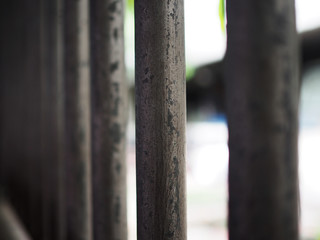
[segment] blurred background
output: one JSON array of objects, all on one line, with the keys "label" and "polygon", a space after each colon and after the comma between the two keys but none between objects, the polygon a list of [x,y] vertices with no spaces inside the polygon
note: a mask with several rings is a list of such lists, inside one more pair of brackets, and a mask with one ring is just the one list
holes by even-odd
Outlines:
[{"label": "blurred background", "polygon": [[[221,0],[185,0],[185,32],[187,76],[187,108],[188,112],[187,131],[187,202],[188,240],[198,239],[205,240],[213,239],[218,240],[228,240],[226,225],[227,211],[227,185],[228,151],[227,143],[228,135],[224,113],[223,88],[223,82],[221,78],[221,65],[226,47],[226,36],[224,27]],[[320,240],[320,173],[320,72],[320,52],[316,52],[317,57],[302,61],[301,66],[302,88],[300,106],[299,163],[299,170],[301,201],[300,235],[302,240]],[[135,153],[134,100],[132,97],[128,135],[128,208],[129,240],[136,240],[136,206],[135,183]],[[319,0],[296,0],[296,7],[297,29],[301,36],[306,32],[316,34],[305,34],[310,41],[304,41],[306,46],[315,39],[319,39],[320,16],[319,12],[320,4]],[[134,80],[134,13],[133,0],[128,0],[127,5],[125,24],[127,77],[133,92]],[[320,46],[320,40],[316,44]],[[311,52],[317,51],[313,48]]]}]

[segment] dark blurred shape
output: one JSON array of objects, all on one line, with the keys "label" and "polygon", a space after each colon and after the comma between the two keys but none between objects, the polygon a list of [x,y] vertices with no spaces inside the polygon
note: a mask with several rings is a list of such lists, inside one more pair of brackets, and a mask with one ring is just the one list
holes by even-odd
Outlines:
[{"label": "dark blurred shape", "polygon": [[224,113],[225,109],[225,103],[224,99],[225,89],[225,85],[223,73],[223,68],[224,60],[217,62],[202,66],[197,69],[195,75],[191,80],[187,82],[187,97],[188,117],[197,111],[206,111],[212,114]]},{"label": "dark blurred shape", "polygon": [[[191,80],[187,82],[187,96],[188,116],[199,110],[207,111],[206,115],[215,115],[221,113],[225,113],[225,80],[223,75],[224,59],[220,61],[214,62],[197,68],[194,76]],[[316,61],[320,61],[320,28],[318,28],[299,34],[300,42],[301,69],[304,70],[309,65]]]},{"label": "dark blurred shape", "polygon": [[312,30],[304,32],[300,35],[300,39],[301,57],[302,67],[304,67],[308,64],[312,63],[312,62],[320,59],[320,28],[317,28]]}]

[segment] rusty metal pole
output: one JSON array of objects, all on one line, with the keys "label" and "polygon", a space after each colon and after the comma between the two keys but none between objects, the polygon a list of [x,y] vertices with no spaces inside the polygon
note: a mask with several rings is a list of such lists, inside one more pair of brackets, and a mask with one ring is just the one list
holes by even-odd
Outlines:
[{"label": "rusty metal pole", "polygon": [[137,224],[138,240],[186,239],[186,218],[185,213],[186,209],[185,188],[185,129],[186,117],[185,72],[184,25],[184,7],[183,0],[170,0],[166,1],[148,0],[135,0],[136,58],[136,133],[137,141],[136,145],[137,169]]},{"label": "rusty metal pole", "polygon": [[128,93],[125,76],[124,53],[124,1],[102,0],[90,0],[90,7],[91,49],[91,98],[92,114],[91,118],[92,124],[92,153],[93,205],[93,224],[94,240],[108,239],[113,240],[123,240],[127,239],[126,166],[126,153],[125,146],[126,140],[127,110],[127,103]]},{"label": "rusty metal pole", "polygon": [[90,88],[89,33],[89,17],[88,0],[82,0],[78,1],[70,0],[64,0],[64,59],[65,63],[64,67],[65,115],[65,140],[66,144],[65,151],[65,170],[66,190],[65,194],[66,200],[66,235],[66,239],[83,240],[91,240],[92,236],[91,225],[92,227],[91,212],[91,173],[90,110]]},{"label": "rusty metal pole", "polygon": [[294,0],[272,0],[267,2],[263,1],[247,0],[243,1],[227,0],[227,51],[226,56],[227,112],[228,119],[230,160],[229,167],[229,240],[250,239],[260,240],[265,239],[282,240],[289,239],[298,240],[298,212],[297,147],[299,86],[298,73],[298,47],[295,20],[295,13]]}]

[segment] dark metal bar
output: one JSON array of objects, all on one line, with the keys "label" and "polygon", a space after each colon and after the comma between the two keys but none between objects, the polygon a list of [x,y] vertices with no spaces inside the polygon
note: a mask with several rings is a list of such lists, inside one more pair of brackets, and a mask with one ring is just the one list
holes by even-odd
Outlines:
[{"label": "dark metal bar", "polygon": [[43,148],[41,156],[42,170],[42,178],[43,218],[42,222],[43,230],[43,235],[42,239],[48,240],[53,239],[53,240],[58,239],[57,236],[58,229],[54,219],[57,215],[57,208],[58,202],[56,198],[58,194],[57,181],[58,153],[58,137],[57,118],[58,114],[57,107],[57,26],[58,22],[57,13],[57,1],[47,0],[41,1],[42,7],[42,44],[42,81],[42,110],[43,130],[41,143]]},{"label": "dark metal bar", "polygon": [[64,81],[65,101],[65,142],[66,186],[66,215],[67,221],[66,238],[76,240],[88,240],[92,239],[91,222],[91,174],[90,117],[90,90],[89,86],[90,82],[89,49],[89,17],[88,0],[82,0],[78,1],[70,0],[64,0],[64,45],[65,77]]},{"label": "dark metal bar", "polygon": [[[41,72],[43,67],[41,59],[41,7],[40,0],[36,0],[28,3],[24,10],[26,13],[26,20],[23,27],[27,34],[24,36],[25,40],[25,44],[26,51],[24,57],[24,61],[22,65],[25,69],[25,76],[21,75],[20,86],[24,89],[23,96],[29,99],[28,105],[24,106],[23,99],[21,99],[21,108],[25,107],[27,115],[30,115],[28,120],[25,125],[20,117],[18,124],[21,124],[25,129],[27,137],[25,151],[21,154],[20,158],[25,158],[25,165],[28,179],[27,190],[29,194],[28,219],[25,219],[26,226],[33,238],[38,239],[43,238],[42,223],[43,221],[42,216],[42,193],[41,195],[42,185],[38,183],[42,181],[42,161],[41,156],[42,152],[41,143],[42,118],[41,114],[42,96],[41,92],[42,86]],[[23,165],[19,165],[17,160],[16,167],[22,173],[14,176],[14,181],[19,182],[19,185],[23,185],[22,180],[20,176],[24,174],[25,169]],[[20,203],[27,196],[15,196]]]},{"label": "dark metal bar", "polygon": [[[46,50],[54,52],[58,49],[46,40],[48,28],[54,31],[58,29],[48,27],[44,21],[48,12],[54,11],[56,15],[56,10],[50,9],[44,13],[45,8],[49,7],[48,1],[36,1],[26,2],[21,0],[14,3],[5,2],[1,9],[5,14],[0,15],[7,19],[1,24],[5,38],[1,38],[6,44],[2,46],[6,48],[3,58],[6,59],[6,65],[4,81],[4,90],[5,110],[3,115],[4,123],[3,127],[7,129],[3,140],[5,150],[3,153],[7,160],[4,167],[5,177],[5,192],[17,212],[34,238],[39,239],[46,239],[50,232],[44,237],[46,212],[47,206],[58,205],[56,199],[51,199],[59,195],[56,187],[46,186],[47,178],[43,171],[46,167],[45,164],[52,155],[57,167],[57,160],[54,156],[57,151],[53,148],[51,154],[47,152],[47,147],[50,143],[46,141],[50,138],[46,130],[47,125],[46,110],[53,113],[49,118],[56,119],[55,105],[47,104],[47,94],[56,91],[55,85],[47,82],[47,72],[45,60],[49,55]],[[47,173],[55,175],[57,168],[50,168]],[[50,191],[50,198],[48,204],[45,195]],[[63,222],[64,217],[58,217],[57,223]],[[51,69],[48,75],[53,76],[56,71]],[[50,1],[51,6],[57,3],[57,1]],[[55,177],[55,182],[63,178]],[[51,210],[57,215],[57,209]],[[57,133],[57,128],[50,125],[54,129]],[[58,239],[52,234],[52,239]],[[57,229],[51,232],[57,233]],[[51,58],[56,60],[56,56]],[[46,157],[47,153],[51,156]]]},{"label": "dark metal bar", "polygon": [[186,239],[185,192],[185,124],[186,120],[185,111],[186,106],[185,97],[185,65],[184,42],[184,7],[183,0],[170,0],[166,1],[148,0],[135,0],[136,58],[136,132],[137,142],[136,146],[137,156],[137,228],[139,240],[162,239]]},{"label": "dark metal bar", "polygon": [[65,24],[64,15],[64,0],[56,0],[57,15],[55,21],[56,19],[56,42],[57,46],[56,57],[56,72],[57,70],[56,83],[55,99],[56,103],[56,118],[55,118],[57,129],[57,158],[54,164],[55,174],[54,172],[52,184],[54,185],[55,193],[53,196],[53,211],[54,209],[53,218],[54,233],[55,237],[53,239],[63,240],[66,239],[66,225],[65,182],[65,165],[64,161],[65,149],[65,126],[64,122],[65,118],[65,106],[64,75],[64,33],[64,22]]},{"label": "dark metal bar", "polygon": [[116,239],[123,240],[127,239],[126,187],[126,153],[125,148],[126,138],[127,112],[127,98],[128,92],[125,77],[124,54],[124,41],[123,24],[124,18],[123,14],[124,6],[124,1],[102,0],[90,0],[91,56],[91,98],[92,114],[91,118],[92,124],[92,147],[93,211],[93,231],[95,240],[110,239]]},{"label": "dark metal bar", "polygon": [[[3,131],[1,134],[2,142],[3,176],[3,188],[12,201],[12,203],[22,219],[26,222],[31,219],[29,209],[31,197],[30,196],[30,188],[29,167],[27,159],[29,159],[32,148],[31,143],[35,141],[28,136],[28,129],[32,127],[30,119],[32,114],[28,107],[32,100],[26,90],[31,89],[30,78],[33,68],[27,61],[31,58],[29,52],[32,48],[30,41],[31,36],[37,36],[37,32],[35,29],[35,18],[30,17],[30,8],[32,4],[28,6],[21,1],[19,1],[14,4],[10,2],[2,2],[0,7],[1,11],[1,31],[3,34],[1,48],[1,60],[2,66],[1,73],[1,77],[3,96],[3,112],[1,116],[3,123]],[[33,60],[37,63],[37,51],[34,51]],[[30,24],[30,31],[25,30],[28,24]],[[20,196],[25,197],[22,201]],[[33,129],[35,133],[38,129]],[[6,24],[10,21],[10,25]],[[36,78],[36,74],[32,76]],[[35,104],[34,108],[38,108]],[[16,4],[19,4],[19,9]]]},{"label": "dark metal bar", "polygon": [[265,239],[282,240],[287,239],[298,240],[298,191],[297,168],[297,135],[298,123],[297,116],[299,91],[298,68],[298,47],[295,23],[295,15],[294,0],[272,0],[267,2],[263,1],[247,0],[243,1],[227,0],[227,44],[226,63],[227,115],[228,119],[230,160],[229,167],[229,216],[228,220],[230,240],[249,239],[261,240]]},{"label": "dark metal bar", "polygon": [[48,181],[49,169],[52,171],[49,167],[50,161],[50,157],[53,152],[49,153],[49,143],[48,139],[49,135],[49,127],[48,123],[50,122],[50,110],[53,111],[49,104],[50,96],[50,82],[47,74],[50,70],[50,66],[48,66],[49,47],[48,43],[48,39],[50,31],[50,27],[48,19],[49,12],[50,3],[48,0],[40,1],[40,59],[40,64],[41,94],[40,99],[41,97],[40,109],[41,107],[41,116],[40,125],[41,131],[40,138],[41,178],[41,208],[42,216],[40,226],[42,230],[42,239],[48,240],[50,236],[49,228],[50,224],[49,219],[49,198],[48,200],[50,186]]}]

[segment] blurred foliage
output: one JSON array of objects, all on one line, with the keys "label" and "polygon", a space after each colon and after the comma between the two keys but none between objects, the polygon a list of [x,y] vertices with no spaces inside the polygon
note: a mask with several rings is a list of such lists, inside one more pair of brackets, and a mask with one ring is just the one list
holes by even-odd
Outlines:
[{"label": "blurred foliage", "polygon": [[196,68],[193,66],[188,65],[190,64],[186,64],[186,79],[187,81],[192,79],[195,74]]},{"label": "blurred foliage", "polygon": [[219,3],[219,16],[220,20],[221,28],[224,34],[225,32],[225,2],[224,0],[220,0]]},{"label": "blurred foliage", "polygon": [[134,0],[127,0],[127,10],[132,11],[134,11]]}]

